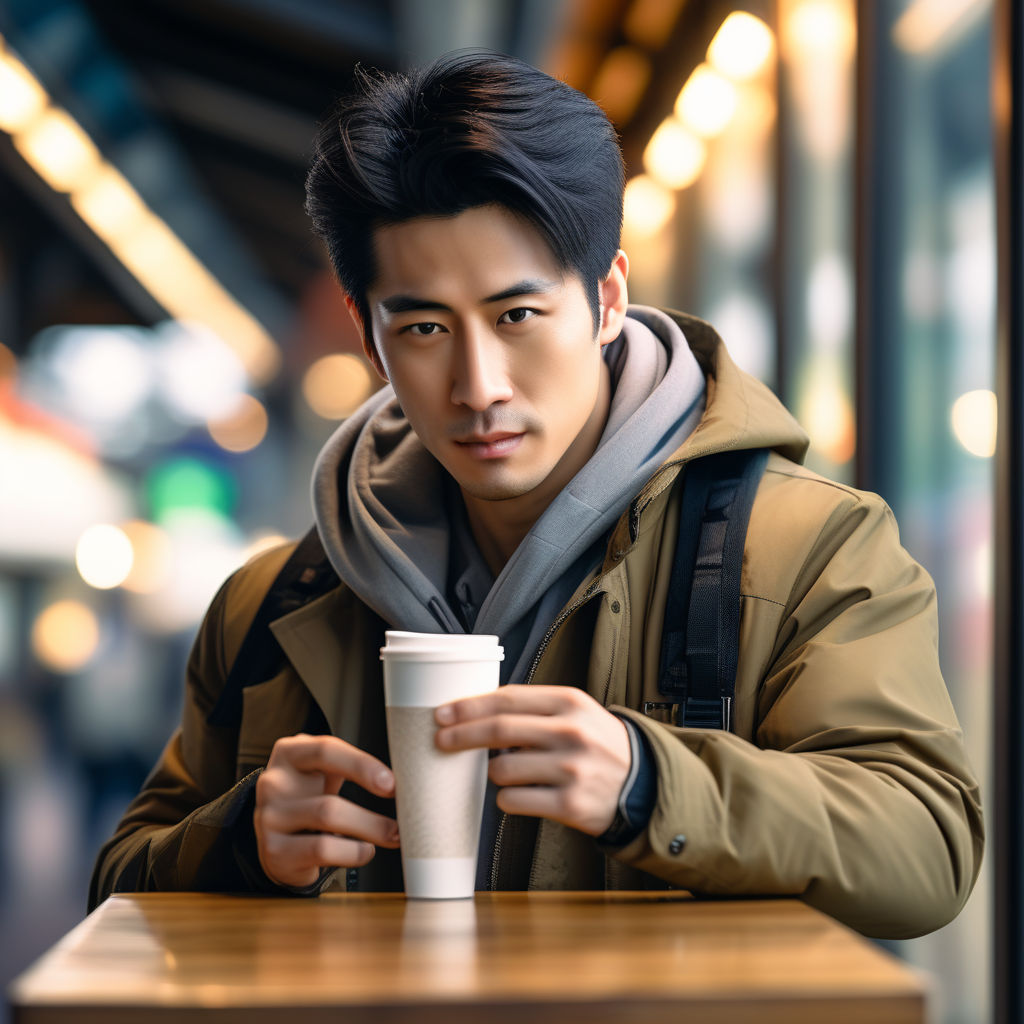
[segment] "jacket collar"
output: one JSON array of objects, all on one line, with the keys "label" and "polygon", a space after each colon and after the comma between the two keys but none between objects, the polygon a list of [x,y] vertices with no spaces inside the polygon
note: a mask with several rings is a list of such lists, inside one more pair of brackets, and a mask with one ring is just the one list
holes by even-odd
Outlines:
[{"label": "jacket collar", "polygon": [[362,719],[363,688],[342,685],[344,673],[341,666],[351,667],[354,660],[367,657],[365,652],[350,630],[338,628],[338,623],[352,622],[351,595],[346,587],[340,586],[272,622],[270,627],[286,656],[320,707],[333,734],[353,744],[357,744],[359,726]]}]

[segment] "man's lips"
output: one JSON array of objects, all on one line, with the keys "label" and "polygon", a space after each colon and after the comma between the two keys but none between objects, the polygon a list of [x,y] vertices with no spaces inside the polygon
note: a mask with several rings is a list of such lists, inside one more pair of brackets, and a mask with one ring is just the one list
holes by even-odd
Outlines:
[{"label": "man's lips", "polygon": [[494,432],[483,435],[473,435],[455,440],[456,445],[462,450],[478,458],[497,458],[510,453],[518,447],[525,435],[523,432]]}]

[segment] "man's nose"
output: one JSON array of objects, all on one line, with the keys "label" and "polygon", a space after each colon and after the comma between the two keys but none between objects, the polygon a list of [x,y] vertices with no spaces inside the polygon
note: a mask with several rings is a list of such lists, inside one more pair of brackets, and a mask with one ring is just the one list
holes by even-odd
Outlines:
[{"label": "man's nose", "polygon": [[489,336],[483,331],[466,331],[456,344],[453,357],[451,401],[455,404],[465,406],[475,411],[484,411],[494,404],[507,401],[512,397],[513,391],[508,373],[507,354],[500,340]]}]

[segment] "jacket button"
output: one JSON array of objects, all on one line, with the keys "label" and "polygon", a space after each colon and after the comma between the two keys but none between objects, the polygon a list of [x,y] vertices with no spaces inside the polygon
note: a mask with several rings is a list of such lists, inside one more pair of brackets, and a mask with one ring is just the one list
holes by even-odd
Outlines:
[{"label": "jacket button", "polygon": [[669,844],[669,852],[674,855],[680,854],[685,847],[686,839],[685,835],[676,835]]},{"label": "jacket button", "polygon": [[612,613],[619,613],[621,610],[621,606],[619,600],[613,600],[610,606]]}]

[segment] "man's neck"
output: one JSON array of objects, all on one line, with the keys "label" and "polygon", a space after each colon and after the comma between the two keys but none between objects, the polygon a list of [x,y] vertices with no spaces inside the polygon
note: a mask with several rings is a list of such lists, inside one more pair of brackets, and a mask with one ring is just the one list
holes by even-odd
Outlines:
[{"label": "man's neck", "polygon": [[494,507],[511,503],[481,501],[463,493],[469,526],[476,544],[493,575],[497,577],[505,565],[539,516],[524,508],[516,509],[501,509]]}]

